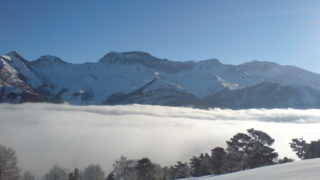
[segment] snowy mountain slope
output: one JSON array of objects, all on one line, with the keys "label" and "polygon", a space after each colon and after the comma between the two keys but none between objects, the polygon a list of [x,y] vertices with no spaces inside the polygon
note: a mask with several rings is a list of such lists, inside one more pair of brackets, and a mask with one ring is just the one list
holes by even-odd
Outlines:
[{"label": "snowy mountain slope", "polygon": [[15,86],[31,86],[27,88],[36,88],[41,86],[42,82],[38,77],[34,71],[29,67],[29,63],[25,60],[19,55],[15,52],[14,51],[4,55],[0,56],[0,65],[1,79],[2,81]]},{"label": "snowy mountain slope", "polygon": [[136,66],[112,64],[106,64],[102,62],[81,64],[59,63],[54,63],[50,66],[47,67],[48,61],[52,62],[52,57],[41,57],[41,63],[38,61],[32,63],[32,67],[34,67],[38,73],[43,75],[43,81],[51,85],[46,89],[52,92],[52,94],[58,94],[62,89],[66,90],[60,95],[63,100],[72,104],[81,104],[82,101],[79,94],[84,93],[91,98],[87,98],[87,104],[101,104],[105,101],[107,97],[115,93],[128,93],[141,87],[153,79],[154,71],[149,71],[145,68],[140,66]]},{"label": "snowy mountain slope", "polygon": [[109,97],[105,104],[146,104],[157,105],[178,106],[188,106],[197,104],[198,99],[193,95],[189,93],[179,86],[172,83],[166,81],[158,77],[154,79],[141,88],[137,90],[127,94],[115,94]]},{"label": "snowy mountain slope", "polygon": [[228,83],[228,81],[217,77],[225,77],[231,80],[236,80],[244,84],[252,84],[245,75],[238,72],[233,73],[216,60],[211,60],[203,61],[199,63],[189,61],[185,62],[178,62],[170,61],[163,59],[156,58],[148,54],[141,52],[134,52],[120,53],[112,52],[103,57],[99,62],[103,62],[109,66],[113,66],[117,65],[123,67],[118,69],[120,76],[124,76],[125,73],[121,73],[121,69],[125,66],[129,66],[138,70],[135,74],[143,73],[139,76],[149,76],[155,72],[160,73],[160,76],[168,81],[173,83],[178,84],[183,87],[196,96],[201,98],[213,93],[230,85],[231,88],[238,87],[237,82],[232,82]]},{"label": "snowy mountain slope", "polygon": [[93,97],[91,104],[101,104],[100,96],[107,96],[116,93],[128,93],[141,87],[153,79],[153,74],[156,72],[160,73],[160,76],[168,81],[179,85],[183,87],[191,93],[201,98],[218,91],[226,87],[235,88],[254,84],[258,81],[256,77],[251,77],[241,72],[236,72],[215,60],[202,61],[198,63],[194,62],[175,62],[164,59],[159,59],[145,53],[139,52],[120,53],[112,52],[106,55],[97,63],[74,64],[66,63],[58,63],[62,61],[53,61],[51,56],[45,56],[30,63],[39,74],[43,74],[44,80],[48,83],[53,85],[52,91],[56,93],[61,89],[65,88],[69,90],[63,97],[66,101],[77,104],[77,100],[71,95],[81,90],[88,92],[91,91],[95,94],[99,95],[99,99]]},{"label": "snowy mountain slope", "polygon": [[298,108],[302,109],[313,108],[320,108],[320,91],[303,85],[282,85],[266,82],[264,82],[254,86],[236,90],[232,91],[228,89],[225,89],[214,94],[208,97],[204,100],[204,104],[206,104],[206,107],[216,107],[236,109],[249,108]]},{"label": "snowy mountain slope", "polygon": [[318,90],[320,90],[319,74],[314,73],[292,66],[282,66],[275,63],[263,61],[253,61],[251,62],[242,64],[238,66],[238,67],[240,71],[244,71],[250,74],[255,76],[262,77],[265,81],[277,83],[282,85],[286,85],[297,84],[302,85],[309,86]]},{"label": "snowy mountain slope", "polygon": [[[228,89],[234,91],[254,86],[264,82],[272,82],[282,86],[291,85],[297,85],[295,88],[311,87],[320,91],[320,75],[290,66],[283,66],[273,63],[255,61],[239,65],[225,65],[215,59],[200,61],[175,62],[170,60],[157,58],[147,53],[136,51],[120,53],[116,52],[111,52],[102,57],[98,62],[94,63],[72,64],[54,56],[47,55],[30,62],[24,59],[14,51],[5,55],[1,56],[0,67],[0,85],[7,87],[16,87],[24,91],[28,91],[42,95],[48,102],[66,102],[79,105],[86,104],[104,104],[108,98],[117,94],[130,94],[140,89],[154,79],[154,73],[158,74],[161,79],[170,84],[174,84],[183,88],[185,92],[205,101],[209,95],[211,97],[227,88]],[[146,98],[138,100],[136,98],[135,102],[145,102]],[[163,104],[160,99],[154,104]],[[159,93],[158,98],[162,92],[159,90],[152,93]],[[194,105],[200,103],[193,98]],[[178,92],[173,96],[178,96]],[[315,104],[311,102],[312,107]]]},{"label": "snowy mountain slope", "polygon": [[239,172],[216,176],[211,176],[195,178],[188,178],[184,180],[318,180],[320,175],[320,159],[312,159],[310,160],[306,160],[270,166],[253,169]]},{"label": "snowy mountain slope", "polygon": [[15,52],[14,51],[4,55],[0,56],[0,102],[16,103],[27,102],[36,102],[43,101],[43,97],[37,93],[36,94],[35,88],[42,86],[42,81],[38,77],[34,71],[29,67],[28,62]]}]

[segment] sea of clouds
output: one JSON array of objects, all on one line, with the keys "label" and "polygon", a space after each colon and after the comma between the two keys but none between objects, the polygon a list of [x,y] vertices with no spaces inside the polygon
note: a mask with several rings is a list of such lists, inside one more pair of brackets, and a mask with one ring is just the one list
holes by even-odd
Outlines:
[{"label": "sea of clouds", "polygon": [[165,165],[171,165],[179,160],[188,161],[192,156],[201,153],[208,152],[213,148],[219,146],[225,147],[225,142],[238,132],[245,132],[249,128],[255,128],[266,132],[276,140],[273,147],[279,152],[281,157],[286,156],[296,158],[288,145],[292,138],[303,137],[308,140],[315,140],[320,138],[320,110],[316,109],[305,110],[285,109],[263,109],[231,110],[215,109],[205,110],[188,108],[142,105],[107,106],[81,106],[46,104],[36,104],[29,103],[17,105],[0,104],[0,143],[15,149],[19,159],[19,164],[24,170],[28,170],[38,175],[42,175],[46,172],[55,164],[71,169],[76,167],[82,168],[92,163],[99,163],[108,173],[112,168],[113,161],[122,155],[132,158],[148,157],[153,161]]}]

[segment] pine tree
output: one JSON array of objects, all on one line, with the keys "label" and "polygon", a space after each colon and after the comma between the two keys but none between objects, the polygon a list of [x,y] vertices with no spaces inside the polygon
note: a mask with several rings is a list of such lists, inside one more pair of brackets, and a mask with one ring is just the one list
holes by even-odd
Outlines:
[{"label": "pine tree", "polygon": [[69,178],[69,180],[80,180],[81,176],[80,178],[80,170],[79,172],[78,168],[75,168],[73,172],[70,172],[68,176]]},{"label": "pine tree", "polygon": [[319,158],[320,156],[320,140],[316,140],[318,141],[311,141],[310,146],[310,158]]},{"label": "pine tree", "polygon": [[137,161],[136,171],[137,169],[138,180],[155,180],[155,167],[151,161],[147,158],[143,158]]},{"label": "pine tree", "polygon": [[135,170],[136,164],[137,163],[135,160],[127,159],[126,157],[122,156],[117,160],[116,160],[114,164],[113,165],[114,170],[113,171],[114,174],[116,179],[126,180],[135,179],[136,177],[136,168]]},{"label": "pine tree", "polygon": [[227,148],[228,152],[228,156],[229,162],[233,163],[231,166],[233,170],[240,170],[253,168],[273,164],[278,155],[275,151],[271,146],[274,142],[274,140],[267,133],[260,131],[252,129],[247,129],[248,134],[240,133],[237,134],[228,141],[227,142],[228,147]]},{"label": "pine tree", "polygon": [[22,179],[23,180],[35,180],[35,178],[33,174],[31,172],[27,171],[25,172],[24,173]]},{"label": "pine tree", "polygon": [[200,176],[210,175],[214,173],[213,172],[211,166],[211,158],[209,154],[205,153],[206,154],[200,154],[199,159],[200,159],[200,163],[199,170]]},{"label": "pine tree", "polygon": [[83,173],[83,179],[86,180],[104,180],[105,176],[104,172],[100,166],[101,165],[96,164],[92,164],[90,165],[86,168],[85,169]]},{"label": "pine tree", "polygon": [[200,163],[201,161],[198,157],[194,156],[190,159],[190,164],[191,174],[193,177],[197,177],[201,176],[200,169]]},{"label": "pine tree", "polygon": [[315,141],[311,141],[311,143],[307,143],[303,138],[295,138],[297,139],[292,139],[292,141],[290,144],[290,146],[295,153],[296,151],[296,155],[301,159],[305,159],[316,158],[320,157],[320,140]]},{"label": "pine tree", "polygon": [[74,176],[74,180],[81,180],[81,176],[80,172],[78,168],[75,168],[74,173],[73,171]]},{"label": "pine tree", "polygon": [[187,163],[183,163],[179,161],[178,161],[176,165],[170,167],[169,170],[170,175],[170,179],[176,179],[187,178],[191,176],[191,170],[188,164]]},{"label": "pine tree", "polygon": [[62,168],[57,165],[54,165],[51,169],[48,174],[46,174],[44,179],[47,180],[67,180],[68,178],[67,172],[66,169]]},{"label": "pine tree", "polygon": [[168,167],[166,166],[162,168],[163,173],[162,177],[158,178],[161,180],[169,180],[170,178],[170,172]]},{"label": "pine tree", "polygon": [[68,174],[68,180],[74,180],[74,176],[73,172],[72,172]]},{"label": "pine tree", "polygon": [[224,164],[226,155],[226,151],[223,149],[225,148],[217,147],[211,150],[211,168],[214,174],[220,174],[224,173]]},{"label": "pine tree", "polygon": [[110,173],[106,179],[107,180],[115,180],[114,174],[112,173]]}]

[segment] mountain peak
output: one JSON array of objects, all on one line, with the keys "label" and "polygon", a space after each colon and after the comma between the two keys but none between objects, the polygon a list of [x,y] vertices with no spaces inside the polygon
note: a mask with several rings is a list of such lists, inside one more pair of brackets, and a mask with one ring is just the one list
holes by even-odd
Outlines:
[{"label": "mountain peak", "polygon": [[22,57],[15,51],[11,51],[6,54],[6,55],[16,57]]},{"label": "mountain peak", "polygon": [[170,61],[166,59],[161,59],[153,56],[147,53],[140,51],[132,51],[130,52],[111,52],[107,54],[102,58],[101,58],[99,62],[102,62],[108,64],[125,64],[129,65],[135,64],[142,65],[146,67],[151,68],[158,70],[163,70],[168,72],[175,73],[179,72],[183,70],[187,70],[192,68],[194,64],[193,62],[180,62]]},{"label": "mountain peak", "polygon": [[167,81],[157,76],[158,77],[156,77],[151,81],[145,85],[145,86],[140,89],[143,89],[145,91],[155,90],[157,89],[170,88],[182,90],[184,89],[180,86],[173,83]]},{"label": "mountain peak", "polygon": [[278,66],[280,65],[274,62],[268,61],[254,60],[252,60],[252,61],[241,64],[242,65],[265,65],[274,66]]},{"label": "mountain peak", "polygon": [[155,57],[145,52],[139,51],[121,52],[112,51],[108,53],[104,56],[104,57],[100,59],[100,62],[111,62],[109,63],[123,62],[127,60],[132,60],[130,61],[139,60],[156,59]]},{"label": "mountain peak", "polygon": [[67,64],[67,62],[66,62],[60,58],[56,56],[50,55],[44,55],[46,56],[41,56],[41,57],[31,62],[33,64],[41,64],[50,65],[58,63],[59,64]]},{"label": "mountain peak", "polygon": [[252,73],[252,71],[261,73],[264,72],[264,73],[268,71],[269,72],[274,72],[281,71],[279,70],[283,67],[275,62],[263,61],[254,60],[246,63],[244,63],[239,65],[239,68],[244,70],[248,72],[251,71]]},{"label": "mountain peak", "polygon": [[209,59],[205,60],[202,60],[197,63],[203,64],[218,65],[223,64],[217,59]]},{"label": "mountain peak", "polygon": [[6,54],[8,56],[14,59],[18,59],[24,61],[26,61],[22,56],[15,51],[10,51],[10,52]]}]

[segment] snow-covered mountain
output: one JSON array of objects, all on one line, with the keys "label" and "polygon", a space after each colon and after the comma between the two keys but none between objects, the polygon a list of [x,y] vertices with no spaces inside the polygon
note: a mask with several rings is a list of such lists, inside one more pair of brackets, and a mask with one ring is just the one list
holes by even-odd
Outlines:
[{"label": "snow-covered mountain", "polygon": [[0,56],[0,102],[8,102],[12,103],[27,102],[34,102],[43,101],[43,97],[39,94],[35,92],[34,88],[41,87],[42,83],[35,72],[29,67],[29,62],[24,59],[19,55],[15,52],[11,52],[6,55]]},{"label": "snow-covered mountain", "polygon": [[146,104],[161,105],[180,106],[189,105],[187,104],[194,105],[199,105],[198,99],[194,95],[189,93],[179,86],[172,83],[166,81],[158,77],[154,79],[141,88],[137,90],[127,94],[115,94],[110,96],[106,102],[106,103],[111,105],[116,104]]},{"label": "snow-covered mountain", "polygon": [[309,160],[306,160],[288,163],[264,167],[248,170],[228,174],[216,176],[211,176],[195,178],[188,178],[182,180],[318,180],[320,175],[320,170],[319,172],[320,164],[320,159],[313,159]]},{"label": "snow-covered mountain", "polygon": [[[133,103],[181,106],[212,107],[241,108],[252,107],[282,107],[311,108],[320,107],[319,99],[320,89],[320,75],[292,66],[284,66],[269,62],[254,61],[238,65],[226,65],[214,59],[199,61],[192,61],[178,62],[157,58],[145,52],[133,51],[135,52],[111,52],[102,57],[98,62],[93,63],[73,64],[51,55],[44,56],[32,61],[26,60],[14,51],[0,57],[0,102],[17,103],[31,101],[64,102],[80,105],[124,104]],[[273,98],[264,98],[268,96]]]},{"label": "snow-covered mountain", "polygon": [[274,83],[264,82],[257,85],[240,89],[234,90],[225,89],[205,98],[203,101],[204,106],[209,107],[215,107],[236,109],[259,108],[290,108],[307,109],[311,108],[320,107],[320,91],[304,85],[297,85],[293,84],[289,85],[281,85]]}]

